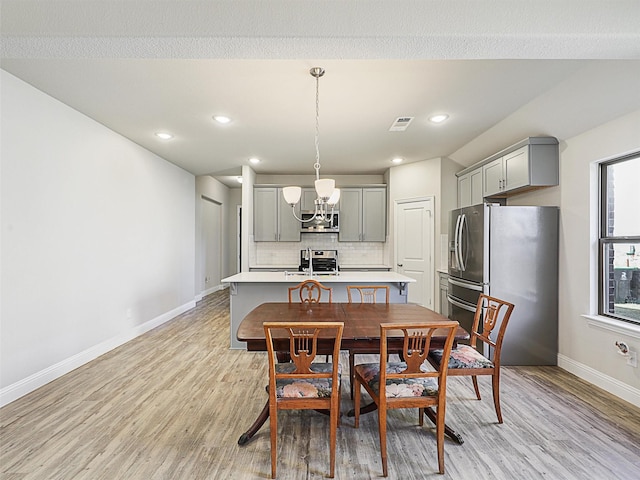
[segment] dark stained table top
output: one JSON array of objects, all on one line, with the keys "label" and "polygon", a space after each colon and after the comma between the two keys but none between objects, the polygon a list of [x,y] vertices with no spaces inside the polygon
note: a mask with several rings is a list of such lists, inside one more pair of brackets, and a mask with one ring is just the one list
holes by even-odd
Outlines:
[{"label": "dark stained table top", "polygon": [[[379,352],[380,323],[401,323],[450,321],[446,317],[434,311],[415,304],[390,304],[330,303],[310,304],[278,302],[260,304],[244,318],[237,331],[237,340],[247,343],[247,349],[253,351],[265,351],[266,346],[263,323],[269,321],[287,321],[295,322],[314,321],[337,321],[344,322],[342,348],[362,353]],[[469,339],[469,335],[462,327],[458,327],[455,338],[456,341]],[[438,347],[435,335],[431,347]]]}]

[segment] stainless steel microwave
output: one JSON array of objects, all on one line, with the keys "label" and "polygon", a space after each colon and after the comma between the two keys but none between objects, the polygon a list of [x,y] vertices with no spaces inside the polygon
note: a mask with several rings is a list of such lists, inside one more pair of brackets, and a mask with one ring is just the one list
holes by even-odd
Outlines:
[{"label": "stainless steel microwave", "polygon": [[[303,221],[301,223],[301,233],[339,233],[339,212],[334,210],[333,216],[330,215],[326,221],[323,221],[317,218],[313,220],[310,220],[314,215],[314,211],[301,211],[301,217]],[[311,221],[304,221],[305,220],[309,220]]]}]

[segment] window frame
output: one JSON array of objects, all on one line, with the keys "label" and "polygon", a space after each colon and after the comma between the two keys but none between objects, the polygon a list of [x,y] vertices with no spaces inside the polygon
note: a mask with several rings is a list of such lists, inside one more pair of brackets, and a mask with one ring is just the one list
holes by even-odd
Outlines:
[{"label": "window frame", "polygon": [[610,279],[605,279],[605,275],[608,270],[605,266],[607,259],[605,255],[605,248],[610,245],[634,242],[640,243],[640,235],[624,236],[608,235],[608,223],[609,219],[608,202],[609,195],[608,184],[607,167],[616,164],[634,160],[640,160],[640,151],[635,152],[602,162],[598,166],[599,205],[598,216],[598,314],[602,316],[615,319],[633,325],[640,325],[640,321],[638,321],[609,312],[608,306],[609,298],[609,291],[607,287]]}]

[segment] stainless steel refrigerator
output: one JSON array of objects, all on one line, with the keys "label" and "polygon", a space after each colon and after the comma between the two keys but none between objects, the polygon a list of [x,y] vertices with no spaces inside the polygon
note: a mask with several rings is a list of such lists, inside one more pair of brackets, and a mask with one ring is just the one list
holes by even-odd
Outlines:
[{"label": "stainless steel refrigerator", "polygon": [[449,228],[448,294],[450,318],[458,321],[465,329],[470,330],[479,293],[484,293],[510,302],[515,305],[504,339],[501,364],[506,365],[557,365],[558,324],[558,207],[518,206],[503,206],[492,204],[482,204],[451,211]]}]

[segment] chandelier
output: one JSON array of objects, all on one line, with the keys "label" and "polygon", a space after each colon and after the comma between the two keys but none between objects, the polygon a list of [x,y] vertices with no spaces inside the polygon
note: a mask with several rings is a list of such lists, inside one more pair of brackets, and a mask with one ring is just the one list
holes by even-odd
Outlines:
[{"label": "chandelier", "polygon": [[332,179],[320,179],[320,173],[319,136],[319,78],[324,75],[325,71],[322,67],[315,67],[310,70],[310,74],[316,79],[316,93],[315,134],[315,142],[316,158],[313,167],[315,171],[316,178],[314,184],[317,196],[314,202],[315,203],[314,214],[311,218],[303,220],[296,215],[295,208],[301,197],[301,187],[297,186],[290,186],[283,188],[283,195],[285,200],[292,208],[293,217],[302,222],[319,221],[331,221],[334,213],[334,208],[340,197],[340,190],[335,187],[335,181]]}]

